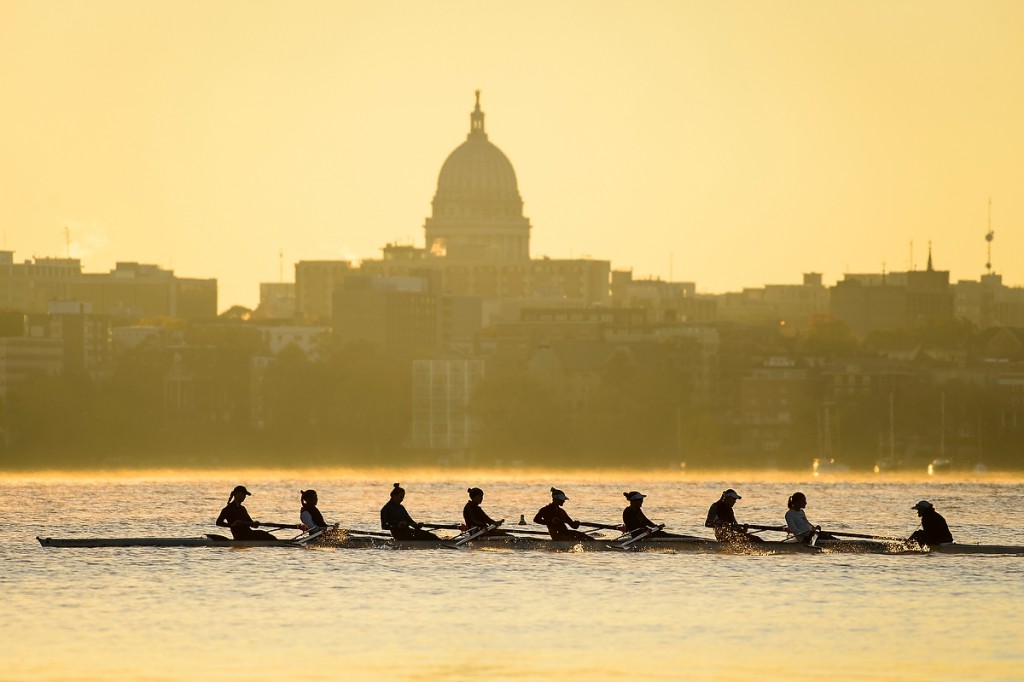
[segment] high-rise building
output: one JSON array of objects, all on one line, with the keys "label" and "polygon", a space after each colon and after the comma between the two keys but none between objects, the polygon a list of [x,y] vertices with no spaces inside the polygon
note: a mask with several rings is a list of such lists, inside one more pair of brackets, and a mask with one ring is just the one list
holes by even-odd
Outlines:
[{"label": "high-rise building", "polygon": [[484,363],[480,360],[450,359],[418,360],[413,363],[413,420],[412,447],[422,449],[463,450],[476,445],[478,425],[470,414],[469,405],[473,391],[484,375]]}]

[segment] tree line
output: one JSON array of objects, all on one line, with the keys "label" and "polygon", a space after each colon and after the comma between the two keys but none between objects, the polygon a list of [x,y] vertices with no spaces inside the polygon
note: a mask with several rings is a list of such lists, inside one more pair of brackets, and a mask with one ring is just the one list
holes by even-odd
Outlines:
[{"label": "tree line", "polygon": [[[759,467],[806,468],[811,458],[830,452],[856,468],[868,468],[873,462],[936,457],[940,450],[984,459],[992,468],[1019,468],[1024,427],[1007,429],[1004,406],[988,387],[924,373],[925,380],[907,385],[890,401],[862,394],[829,404],[821,381],[791,404],[784,446],[770,461],[744,450],[738,404],[742,380],[769,357],[832,359],[876,356],[881,348],[920,343],[962,351],[966,359],[977,350],[980,332],[964,322],[872,335],[860,342],[837,320],[822,320],[799,334],[782,334],[778,329],[722,328],[714,394],[710,399],[695,390],[699,348],[689,339],[661,346],[642,360],[614,351],[595,369],[593,387],[573,402],[521,362],[491,363],[472,396],[469,411],[479,425],[478,443],[458,455],[460,462],[481,466],[515,461],[527,466],[628,467]],[[375,346],[326,340],[312,359],[296,347],[286,348],[265,366],[252,361],[267,354],[259,333],[243,321],[228,318],[219,324],[189,327],[180,346],[142,346],[122,353],[104,375],[31,376],[0,404],[0,468],[40,468],[133,466],[278,466],[435,464],[442,453],[412,450],[412,357],[391,357]]]}]

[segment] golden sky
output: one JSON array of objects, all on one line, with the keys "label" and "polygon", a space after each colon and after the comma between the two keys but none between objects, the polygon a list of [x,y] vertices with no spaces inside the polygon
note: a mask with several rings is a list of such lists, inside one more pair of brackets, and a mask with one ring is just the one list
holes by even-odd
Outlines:
[{"label": "golden sky", "polygon": [[992,196],[993,266],[1012,285],[1024,283],[1024,127],[1024,1],[574,2],[250,2],[0,1],[0,229],[16,259],[66,255],[64,227],[87,271],[105,271],[121,259],[157,263],[185,276],[219,278],[221,307],[257,304],[259,281],[278,281],[281,248],[286,281],[296,260],[375,257],[387,241],[420,244],[442,162],[467,134],[474,89],[480,88],[489,138],[511,158],[532,225],[532,256],[601,258],[636,275],[694,281],[705,293],[800,280],[802,271],[821,271],[829,284],[848,272],[908,269],[911,257],[920,269],[932,240],[936,267],[973,280],[984,271],[987,200]]}]

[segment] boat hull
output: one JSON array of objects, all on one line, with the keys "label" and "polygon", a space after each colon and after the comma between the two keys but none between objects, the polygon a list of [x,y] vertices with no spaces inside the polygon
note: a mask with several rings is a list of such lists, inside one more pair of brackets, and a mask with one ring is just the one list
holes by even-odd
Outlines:
[{"label": "boat hull", "polygon": [[[596,540],[588,542],[559,541],[543,538],[491,537],[472,540],[462,545],[458,549],[501,551],[535,550],[564,552],[627,551],[680,553],[770,554],[815,553],[904,553],[911,550],[905,546],[873,542],[843,542],[813,547],[804,544],[776,541],[753,543],[726,543],[708,539],[650,539],[637,541],[625,548],[610,540]],[[215,536],[184,538],[155,537],[119,538],[37,538],[43,548],[198,547],[240,548],[265,547],[294,548],[415,550],[452,548],[451,540],[429,541],[400,541],[389,538],[339,533],[333,533],[311,540],[236,540]],[[992,546],[960,545],[955,549],[937,550],[947,553],[983,553]],[[998,547],[1005,554],[1024,552],[1024,548]]]},{"label": "boat hull", "polygon": [[111,547],[289,547],[293,548],[302,546],[302,544],[286,540],[273,541],[263,540],[253,540],[213,539],[209,537],[180,538],[158,537],[120,538],[46,538],[36,537],[41,546],[51,548],[88,548]]}]

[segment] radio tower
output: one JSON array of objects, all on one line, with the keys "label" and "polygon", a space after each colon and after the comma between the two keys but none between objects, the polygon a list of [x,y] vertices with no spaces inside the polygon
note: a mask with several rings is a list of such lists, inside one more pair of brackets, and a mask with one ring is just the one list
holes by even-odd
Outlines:
[{"label": "radio tower", "polygon": [[992,248],[992,243],[994,239],[994,232],[991,227],[991,197],[988,198],[988,230],[985,236],[987,243],[987,258],[986,267],[988,274],[992,274],[992,258],[991,254]]}]

